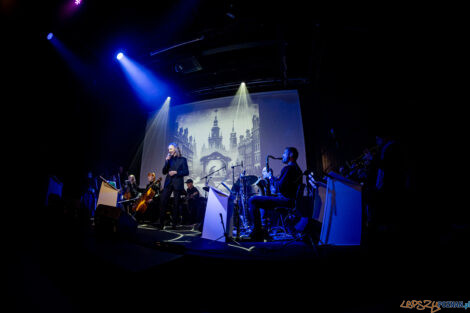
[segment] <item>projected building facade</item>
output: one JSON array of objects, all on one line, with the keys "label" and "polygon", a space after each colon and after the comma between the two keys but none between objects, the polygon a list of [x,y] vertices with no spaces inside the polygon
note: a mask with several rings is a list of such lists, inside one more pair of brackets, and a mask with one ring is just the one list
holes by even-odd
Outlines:
[{"label": "projected building facade", "polygon": [[[226,108],[221,108],[206,111],[205,118],[198,119],[196,123],[180,123],[176,122],[172,140],[181,147],[183,156],[187,158],[191,178],[195,181],[195,185],[201,187],[206,183],[206,176],[210,174],[209,185],[216,185],[223,181],[230,186],[232,182],[232,173],[237,178],[242,171],[246,171],[246,175],[259,175],[261,171],[260,160],[261,155],[260,144],[259,115],[255,114],[238,116],[238,119],[229,119],[234,117],[233,112]],[[233,173],[231,169],[232,165],[240,164],[243,160],[244,168],[236,167]],[[248,125],[252,126],[245,130],[239,137],[236,130],[241,130]],[[200,149],[196,146],[196,141],[202,145]],[[205,138],[200,138],[202,133],[206,134]],[[200,134],[197,138],[195,134]]]},{"label": "projected building facade", "polygon": [[[187,178],[192,178],[195,186],[201,190],[206,181],[204,177],[211,172],[225,166],[227,167],[213,175],[208,182],[209,185],[222,191],[227,191],[221,182],[231,187],[233,174],[235,183],[244,169],[247,175],[260,176],[266,155],[280,155],[287,145],[297,147],[299,151],[298,163],[301,168],[306,168],[304,139],[297,91],[279,91],[265,93],[251,94],[251,98],[246,99],[242,96],[227,97],[207,100],[175,106],[168,110],[159,118],[150,120],[149,129],[153,131],[146,134],[142,155],[141,180],[141,186],[145,186],[147,172],[161,169],[167,152],[169,142],[175,142],[181,147],[183,156],[187,158],[190,172]],[[279,175],[283,166],[282,162],[274,161],[269,166],[273,168],[275,177]],[[243,160],[243,167],[235,166],[233,173],[231,166],[239,165]],[[169,125],[164,130],[160,125]]]},{"label": "projected building facade", "polygon": [[[253,174],[258,175],[261,171],[261,165],[260,161],[261,157],[260,144],[259,119],[259,116],[253,115],[252,120],[253,128],[246,130],[245,135],[240,135],[240,139],[238,145],[235,142],[235,147],[238,147],[239,161],[243,160],[245,169],[249,174]],[[235,137],[236,139],[236,132]]]},{"label": "projected building facade", "polygon": [[173,141],[180,147],[182,155],[187,159],[188,167],[189,171],[192,172],[194,168],[194,159],[197,158],[197,146],[196,141],[193,137],[189,135],[189,131],[188,128],[181,128],[183,127],[178,128],[178,124],[176,121],[176,131],[173,137]]}]

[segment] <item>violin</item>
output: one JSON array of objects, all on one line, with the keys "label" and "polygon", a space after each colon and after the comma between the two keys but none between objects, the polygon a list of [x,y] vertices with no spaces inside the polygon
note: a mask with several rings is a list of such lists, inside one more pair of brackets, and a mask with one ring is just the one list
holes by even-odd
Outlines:
[{"label": "violin", "polygon": [[137,199],[132,208],[132,211],[137,213],[137,212],[142,214],[145,213],[148,207],[148,203],[156,194],[156,187],[159,191],[159,186],[161,182],[162,178],[160,176],[155,182],[150,185],[144,193]]},{"label": "violin", "polygon": [[128,186],[126,190],[126,191],[123,196],[124,199],[126,200],[130,200],[131,198],[130,188]]}]

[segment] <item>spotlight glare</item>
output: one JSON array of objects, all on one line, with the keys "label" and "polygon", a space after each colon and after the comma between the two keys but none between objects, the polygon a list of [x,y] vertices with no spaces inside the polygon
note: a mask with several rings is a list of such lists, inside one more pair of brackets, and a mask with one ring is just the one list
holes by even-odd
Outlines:
[{"label": "spotlight glare", "polygon": [[119,60],[121,60],[123,57],[124,56],[122,52],[121,52],[117,54],[116,58]]},{"label": "spotlight glare", "polygon": [[53,33],[49,33],[47,36],[47,40],[51,40],[53,37]]},{"label": "spotlight glare", "polygon": [[81,4],[81,0],[74,0],[75,5],[77,5],[77,6]]}]

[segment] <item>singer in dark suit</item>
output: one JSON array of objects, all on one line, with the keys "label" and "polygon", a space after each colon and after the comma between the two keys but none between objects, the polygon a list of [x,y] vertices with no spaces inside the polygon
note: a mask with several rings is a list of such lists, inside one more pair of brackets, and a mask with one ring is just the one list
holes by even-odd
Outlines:
[{"label": "singer in dark suit", "polygon": [[260,209],[273,209],[277,207],[293,207],[295,203],[295,199],[299,186],[302,181],[303,173],[296,161],[298,157],[298,152],[296,148],[292,147],[287,147],[284,151],[282,158],[282,162],[287,165],[281,170],[281,175],[277,178],[271,175],[271,171],[266,172],[266,178],[273,181],[276,187],[276,191],[275,195],[269,196],[254,196],[249,199],[249,207],[254,219],[254,228],[251,236],[251,240],[260,241],[267,238],[267,231],[262,228]]},{"label": "singer in dark suit", "polygon": [[171,143],[168,147],[168,154],[165,160],[165,164],[162,171],[165,176],[164,187],[161,194],[160,217],[160,227],[163,228],[167,207],[172,192],[174,197],[174,205],[172,209],[172,228],[174,229],[178,223],[179,213],[180,197],[184,192],[184,176],[189,175],[188,167],[186,158],[182,157],[180,148],[175,143]]}]

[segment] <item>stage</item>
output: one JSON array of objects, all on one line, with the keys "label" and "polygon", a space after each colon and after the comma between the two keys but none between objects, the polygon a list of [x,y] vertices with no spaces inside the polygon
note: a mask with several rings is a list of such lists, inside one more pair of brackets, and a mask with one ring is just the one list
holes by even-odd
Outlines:
[{"label": "stage", "polygon": [[[17,311],[62,312],[137,312],[160,311],[185,312],[249,312],[261,310],[271,312],[291,312],[308,308],[325,312],[396,312],[405,294],[413,296],[416,289],[423,294],[441,294],[445,290],[453,290],[458,287],[444,284],[451,276],[434,278],[425,275],[419,279],[410,279],[414,274],[427,271],[423,266],[426,256],[402,246],[402,250],[384,245],[380,255],[366,246],[317,246],[317,254],[303,240],[284,247],[285,241],[259,242],[224,243],[201,238],[200,232],[187,225],[174,229],[159,230],[150,223],[140,223],[135,234],[119,234],[97,235],[91,223],[79,223],[74,219],[54,218],[39,209],[28,219],[18,220],[12,227],[7,246],[12,247],[7,264],[8,294]],[[435,273],[444,273],[442,269]]]},{"label": "stage", "polygon": [[[461,171],[445,170],[447,180],[428,179],[437,168],[464,163],[444,161],[443,152],[458,132],[445,135],[445,127],[436,127],[428,102],[420,104],[427,93],[428,45],[423,45],[428,23],[420,20],[422,9],[397,6],[373,9],[354,4],[332,14],[319,3],[283,3],[236,1],[152,1],[112,3],[76,0],[72,1],[3,1],[1,11],[6,37],[4,105],[22,120],[8,128],[6,149],[13,162],[3,163],[7,168],[2,241],[8,312],[240,312],[415,312],[401,303],[427,300],[438,301],[469,300],[460,286],[468,267],[466,255],[469,233],[468,210],[442,187],[455,187],[447,174]],[[266,233],[260,224],[288,228],[290,236],[260,240]],[[233,231],[246,230],[247,220],[255,231],[235,237]],[[156,223],[185,224],[174,229],[158,227]],[[299,233],[310,235],[293,241]]]},{"label": "stage", "polygon": [[[183,256],[192,256],[206,258],[215,258],[225,260],[250,261],[271,261],[276,262],[306,260],[317,260],[331,251],[327,251],[330,247],[315,247],[303,240],[273,240],[268,242],[236,241],[235,238],[227,242],[223,242],[201,238],[201,232],[195,229],[193,225],[183,225],[174,230],[167,226],[162,230],[151,224],[142,223],[138,225],[136,234],[132,236],[120,239],[124,242],[143,248],[143,247],[166,254],[167,253]],[[91,230],[87,240],[88,247],[97,253],[103,249],[99,245],[107,241],[100,240],[97,241]],[[359,251],[360,247],[342,247],[342,250]],[[134,268],[127,268],[132,271],[139,271]],[[130,265],[136,262],[129,262]],[[121,267],[126,268],[125,264]],[[117,259],[113,257],[109,259]]]}]

